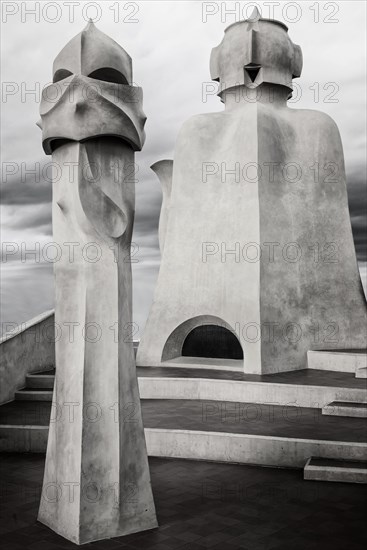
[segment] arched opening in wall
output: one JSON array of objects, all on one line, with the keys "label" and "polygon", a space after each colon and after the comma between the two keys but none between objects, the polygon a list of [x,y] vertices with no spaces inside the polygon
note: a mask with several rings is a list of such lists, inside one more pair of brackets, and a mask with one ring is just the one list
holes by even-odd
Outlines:
[{"label": "arched opening in wall", "polygon": [[109,67],[104,67],[94,71],[88,75],[90,79],[91,78],[107,82],[128,85],[128,81],[124,74],[117,70]]},{"label": "arched opening in wall", "polygon": [[182,348],[182,356],[216,358],[243,360],[243,354],[242,348],[236,336],[233,332],[222,326],[208,324],[195,327],[185,338]]},{"label": "arched opening in wall", "polygon": [[222,319],[218,317],[210,315],[202,315],[187,320],[176,327],[167,339],[162,352],[162,362],[168,362],[180,365],[205,365],[209,368],[215,366],[237,370],[242,370],[244,357],[242,347],[240,342],[231,326]]}]

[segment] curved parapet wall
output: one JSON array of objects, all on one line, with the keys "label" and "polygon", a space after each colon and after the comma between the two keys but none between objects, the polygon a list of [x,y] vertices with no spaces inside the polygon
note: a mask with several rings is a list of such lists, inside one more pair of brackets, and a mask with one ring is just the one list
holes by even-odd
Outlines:
[{"label": "curved parapet wall", "polygon": [[49,369],[55,364],[55,341],[54,318],[54,310],[49,310],[19,326],[15,326],[6,334],[0,340],[1,349],[0,360],[0,404],[13,400],[15,391],[25,386],[26,374]]}]

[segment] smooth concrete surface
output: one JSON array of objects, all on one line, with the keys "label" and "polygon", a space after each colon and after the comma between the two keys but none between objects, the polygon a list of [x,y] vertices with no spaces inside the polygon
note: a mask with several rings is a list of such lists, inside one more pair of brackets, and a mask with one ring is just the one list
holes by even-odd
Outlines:
[{"label": "smooth concrete surface", "polygon": [[[366,419],[360,418],[335,417],[322,415],[322,410],[300,407],[294,404],[283,406],[276,404],[261,404],[228,402],[224,401],[220,402],[192,400],[142,400],[144,424],[145,428],[158,428],[218,432],[239,433],[282,437],[325,440],[338,440],[350,442],[366,442]],[[5,410],[0,411],[1,425],[8,426],[47,426],[60,420],[58,413],[49,403],[42,401],[32,403],[16,401],[5,406]]]},{"label": "smooth concrete surface", "polygon": [[[329,458],[349,460],[367,460],[367,444],[355,442],[294,438],[223,432],[217,432],[152,428],[145,428],[145,435],[149,456],[176,458],[182,458],[223,462],[255,464],[269,466],[303,468],[309,456],[321,456]],[[45,452],[47,443],[48,426],[5,426],[1,425],[0,430],[0,450],[6,452],[18,451],[23,452]]]},{"label": "smooth concrete surface", "polygon": [[292,42],[287,33],[288,29],[286,25],[273,19],[263,19],[256,6],[249,19],[235,22],[226,28],[224,37],[219,46],[212,49],[210,61],[210,71],[212,80],[219,82],[221,95],[224,90],[233,88],[239,85],[244,85],[255,88],[263,83],[282,85],[289,88],[290,93],[292,89],[292,80],[301,76],[303,61],[301,48]]},{"label": "smooth concrete surface", "polygon": [[367,400],[364,402],[358,402],[334,401],[327,405],[322,408],[322,414],[326,415],[339,416],[356,417],[363,418],[367,418]]},{"label": "smooth concrete surface", "polygon": [[[302,52],[289,40],[285,26],[278,22],[261,20],[241,22],[227,29],[223,42],[212,54],[212,78],[220,80],[220,95],[225,107],[223,112],[196,115],[185,122],[179,133],[175,147],[170,202],[164,248],[153,302],[137,356],[137,365],[156,366],[182,355],[182,346],[190,331],[201,325],[215,324],[225,327],[236,335],[243,349],[245,373],[267,374],[307,368],[307,351],[315,349],[355,348],[367,349],[366,302],[358,270],[349,214],[342,143],[336,123],[326,114],[311,110],[296,110],[287,106],[292,78],[301,74]],[[248,69],[253,70],[259,68],[258,76],[250,86]]]},{"label": "smooth concrete surface", "polygon": [[49,426],[35,425],[27,425],[2,424],[0,427],[0,452],[7,452],[38,453],[45,453],[47,448],[47,444],[49,432]]},{"label": "smooth concrete surface", "polygon": [[[84,31],[70,42],[59,55],[54,66],[56,85],[62,86],[63,93],[57,102],[50,100],[49,87],[44,90],[40,107],[43,146],[46,153],[51,154],[54,168],[53,199],[53,240],[60,245],[61,257],[55,264],[55,322],[58,327],[73,327],[72,337],[68,330],[63,330],[56,342],[56,376],[52,407],[65,412],[65,406],[72,406],[72,415],[62,414],[58,422],[51,422],[47,448],[44,482],[38,519],[59,534],[77,544],[119,536],[156,527],[157,523],[151,487],[132,342],[127,341],[124,328],[132,319],[132,297],[131,264],[124,260],[130,251],[135,207],[134,150],[140,150],[144,141],[145,116],[142,110],[142,90],[124,83],[131,78],[125,71],[129,58],[124,50],[90,23]],[[125,422],[125,406],[134,403],[134,422]],[[74,492],[71,501],[67,491],[59,489],[72,482]],[[79,245],[71,259],[69,245],[75,242]],[[70,177],[70,165],[75,166],[74,177]],[[135,499],[128,498],[133,489]],[[120,65],[115,61],[120,54]]]},{"label": "smooth concrete surface", "polygon": [[59,82],[69,75],[76,74],[81,74],[93,78],[98,81],[105,79],[105,81],[117,81],[115,83],[133,85],[132,60],[130,56],[121,46],[108,36],[102,32],[90,21],[86,28],[69,41],[55,58],[53,65],[53,82]]},{"label": "smooth concrete surface", "polygon": [[367,354],[366,350],[359,350],[355,351],[351,350],[342,350],[319,351],[307,351],[307,364],[308,368],[312,369],[342,372],[347,372],[356,374],[359,369],[367,369]]},{"label": "smooth concrete surface", "polygon": [[[51,424],[46,463],[44,484],[76,482],[76,494],[73,502],[69,503],[65,491],[59,501],[48,502],[43,495],[40,506],[39,520],[63,536],[79,544],[89,541],[121,535],[155,527],[156,523],[142,423],[138,413],[140,407],[132,344],[124,341],[123,328],[131,319],[131,264],[122,262],[131,240],[134,200],[133,184],[122,183],[127,176],[134,157],[132,148],[123,142],[106,140],[102,136],[98,142],[64,144],[53,152],[53,160],[61,167],[72,161],[80,166],[79,186],[70,186],[67,174],[63,174],[54,193],[53,216],[54,239],[62,248],[65,242],[97,243],[104,260],[89,264],[81,259],[73,264],[69,262],[66,250],[56,266],[55,274],[56,280],[55,319],[58,327],[73,322],[77,326],[75,339],[70,339],[65,331],[56,342],[56,376],[53,404],[62,408],[65,403],[75,403],[75,417],[72,423],[64,416],[62,421]],[[118,181],[104,175],[105,192],[82,180],[82,169],[92,160],[104,168],[113,164],[119,158],[125,159]],[[127,423],[123,421],[125,403],[136,403],[136,423]],[[95,483],[103,496],[95,503],[85,497],[85,487]],[[97,408],[92,406],[89,414],[102,416],[100,422],[89,422],[85,415],[85,407],[90,403],[98,403]],[[136,487],[138,498],[132,502],[124,498],[130,483]],[[89,326],[93,327],[88,339],[83,336],[83,328]],[[111,328],[117,321],[120,328],[119,338]],[[111,490],[112,485],[116,487],[117,493]],[[109,448],[108,454],[100,451]],[[115,197],[113,203],[108,195]]]},{"label": "smooth concrete surface", "polygon": [[358,378],[367,378],[367,367],[360,367],[362,368],[358,368],[355,375],[357,379]]},{"label": "smooth concrete surface", "polygon": [[39,390],[32,389],[27,390],[23,390],[15,392],[15,400],[28,401],[52,401],[53,391],[46,389],[37,389]]},{"label": "smooth concrete surface", "polygon": [[367,390],[367,384],[365,380],[358,379],[353,374],[319,370],[305,369],[294,371],[283,372],[275,374],[264,375],[248,374],[236,371],[228,371],[198,368],[154,367],[138,367],[137,370],[138,377],[145,377],[194,378],[198,378],[222,380],[236,380],[246,382],[259,382],[269,384],[277,383],[284,384],[291,384],[311,386],[320,386],[350,388],[354,388]]},{"label": "smooth concrete surface", "polygon": [[340,460],[333,465],[333,460],[329,461],[330,465],[319,464],[317,459],[310,458],[307,462],[304,469],[304,480],[323,481],[327,481],[351,483],[367,483],[367,463],[365,462],[360,464],[356,463],[355,465],[351,462],[347,465],[343,466]]},{"label": "smooth concrete surface", "polygon": [[142,399],[185,399],[261,403],[285,405],[295,404],[302,407],[321,408],[333,401],[338,400],[355,401],[360,402],[366,400],[366,389],[288,384],[246,382],[217,379],[204,379],[139,377],[139,391]]},{"label": "smooth concrete surface", "polygon": [[55,364],[55,353],[54,320],[53,310],[44,312],[44,313],[28,321],[21,326],[15,327],[1,338],[0,343],[0,404],[14,399],[15,391],[25,386],[27,374],[34,372],[48,369]]},{"label": "smooth concrete surface", "polygon": [[54,374],[46,374],[47,371],[45,371],[45,374],[29,375],[26,376],[26,388],[33,389],[31,388],[53,389],[55,376]]},{"label": "smooth concrete surface", "polygon": [[172,182],[173,160],[162,160],[153,164],[151,168],[156,174],[160,182],[162,191],[162,201],[159,222],[159,227],[158,231],[159,235],[159,245],[161,253],[163,253],[167,222],[170,203],[170,199],[172,186]]},{"label": "smooth concrete surface", "polygon": [[[327,407],[333,402],[342,400],[353,405],[364,404],[367,400],[367,389],[364,381],[359,381],[349,375],[344,375],[319,371],[311,371],[288,373],[258,377],[254,375],[241,375],[242,379],[237,379],[238,373],[229,371],[226,373],[222,371],[188,370],[164,367],[155,369],[147,368],[138,368],[138,382],[140,396],[145,399],[202,399],[214,401],[226,401],[264,403],[278,403],[282,405],[296,404],[303,407],[318,408]],[[23,401],[39,401],[38,396],[42,394],[42,400],[52,401],[52,392],[55,376],[35,374],[26,378],[31,381],[31,385],[15,393],[15,399]],[[165,377],[165,370],[169,376]],[[204,374],[209,375],[204,378]]]},{"label": "smooth concrete surface", "polygon": [[[132,80],[131,58],[122,47],[95,27],[94,23],[89,23],[86,28],[69,42],[60,53],[54,63],[54,82],[43,89],[40,110],[43,148],[46,154],[51,154],[54,149],[65,140],[82,141],[103,135],[113,136],[129,143],[134,150],[141,150],[145,139],[144,125],[146,117],[142,109],[142,89],[129,84]],[[130,180],[134,179],[132,172],[132,164],[126,175]],[[118,163],[111,169],[118,170]]]},{"label": "smooth concrete surface", "polygon": [[350,442],[310,440],[298,438],[286,438],[282,437],[214,432],[159,429],[146,429],[146,436],[149,455],[154,456],[177,458],[203,459],[221,462],[228,462],[254,464],[269,466],[303,468],[309,456],[324,456],[329,458],[363,460],[367,460],[367,444]]},{"label": "smooth concrete surface", "polygon": [[[288,384],[277,384],[224,380],[176,378],[142,377],[137,379],[141,399],[183,399],[244,402],[260,403],[271,403],[283,405],[296,404],[303,407],[320,408],[328,406],[332,401],[343,400],[358,402],[367,400],[367,394],[365,389]],[[36,391],[32,389],[26,389],[16,392],[15,396],[16,400],[31,401],[52,401],[52,390]]]},{"label": "smooth concrete surface", "polygon": [[[267,465],[284,465],[301,467],[299,455],[306,459],[305,453],[310,452],[310,456],[349,460],[366,460],[367,447],[365,419],[323,416],[320,410],[298,407],[293,404],[285,406],[226,402],[182,400],[178,401],[164,400],[142,400],[145,433],[148,438],[148,452],[153,455],[170,456],[210,460],[242,461]],[[0,408],[0,447],[2,451],[40,452],[45,450],[47,437],[45,429],[61,421],[49,402],[25,402],[15,401]],[[202,440],[202,445],[197,443]]]},{"label": "smooth concrete surface", "polygon": [[242,360],[232,359],[207,358],[199,357],[179,356],[173,359],[167,360],[161,363],[161,367],[190,368],[227,371],[239,372],[243,372],[244,364]]}]

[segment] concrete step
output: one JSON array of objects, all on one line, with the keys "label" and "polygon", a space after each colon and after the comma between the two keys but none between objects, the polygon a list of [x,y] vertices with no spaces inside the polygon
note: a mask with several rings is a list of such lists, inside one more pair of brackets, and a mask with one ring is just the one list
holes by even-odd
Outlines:
[{"label": "concrete step", "polygon": [[366,366],[364,367],[358,367],[355,374],[356,378],[367,378],[367,368]]},{"label": "concrete step", "polygon": [[283,405],[294,403],[299,406],[320,409],[333,401],[345,401],[362,402],[367,401],[366,380],[357,380],[353,374],[310,370],[262,376],[234,372],[212,371],[201,369],[187,369],[164,367],[138,367],[137,371],[140,395],[141,399],[183,399],[242,402],[249,403]]},{"label": "concrete step", "polygon": [[338,460],[327,458],[311,457],[307,462],[304,468],[304,480],[341,482],[352,483],[367,483],[367,462],[363,461],[342,460]]},{"label": "concrete step", "polygon": [[[234,372],[190,368],[148,367],[138,367],[137,371],[140,397],[144,399],[183,399],[242,402],[249,403],[267,403],[277,405],[286,405],[294,403],[302,407],[309,407],[320,409],[334,401],[367,402],[366,381],[357,379],[353,374],[321,371],[309,369],[288,373],[260,376]],[[51,379],[42,376],[49,376],[53,371],[29,374],[30,385],[17,393],[17,399],[32,399],[32,396],[24,395],[24,391],[35,390],[51,390]]]},{"label": "concrete step", "polygon": [[320,370],[341,372],[352,373],[356,376],[362,378],[367,376],[367,350],[341,350],[309,350],[307,353],[307,360],[308,368]]},{"label": "concrete step", "polygon": [[322,407],[322,414],[325,415],[353,417],[367,418],[367,402],[358,402],[338,401],[334,401]]},{"label": "concrete step", "polygon": [[[150,456],[166,457],[297,468],[303,469],[309,456],[326,456],[333,459],[367,461],[366,420],[361,418],[342,418],[323,416],[320,410],[286,406],[255,405],[251,403],[213,402],[194,400],[143,400],[141,404],[148,452]],[[49,419],[55,422],[55,411],[48,401],[24,401],[16,400],[0,407],[0,451],[46,452]],[[62,407],[58,410],[57,419],[61,420],[70,410]],[[134,417],[134,408],[125,410],[126,419]]]},{"label": "concrete step", "polygon": [[50,389],[52,390],[54,386],[55,376],[54,374],[40,374],[30,374],[26,376],[26,389]]},{"label": "concrete step", "polygon": [[39,389],[24,389],[15,392],[15,400],[20,401],[52,401],[53,390]]},{"label": "concrete step", "polygon": [[161,363],[162,368],[168,368],[172,367],[185,369],[189,368],[215,370],[243,373],[244,369],[244,365],[243,360],[216,358],[214,358],[181,356]]}]

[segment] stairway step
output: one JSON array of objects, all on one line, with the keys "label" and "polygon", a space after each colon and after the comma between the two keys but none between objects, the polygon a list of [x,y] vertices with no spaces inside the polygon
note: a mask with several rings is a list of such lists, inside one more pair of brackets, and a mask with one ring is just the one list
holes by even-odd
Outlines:
[{"label": "stairway step", "polygon": [[355,376],[357,377],[355,378],[367,378],[367,368],[365,367],[361,367],[357,368]]},{"label": "stairway step", "polygon": [[339,416],[354,417],[367,418],[367,402],[358,402],[338,401],[334,401],[322,407],[322,414],[325,415]]},{"label": "stairway step", "polygon": [[[148,452],[152,456],[160,456],[226,462],[259,464],[269,466],[303,468],[309,456],[326,456],[341,460],[367,460],[367,445],[365,441],[366,423],[364,418],[341,418],[322,416],[319,410],[291,407],[259,405],[251,403],[215,402],[188,400],[146,400],[141,401]],[[16,400],[0,406],[0,451],[45,452],[47,443],[47,430],[52,409],[50,401],[33,400],[48,391],[20,391],[21,397],[33,392],[32,400]],[[68,417],[69,409],[61,407],[56,418],[53,410],[53,421]],[[134,419],[135,409],[129,407],[124,412],[124,420]]]},{"label": "stairway step", "polygon": [[54,374],[30,374],[26,376],[26,389],[50,389],[52,390],[54,386],[55,376]]},{"label": "stairway step", "polygon": [[53,391],[44,389],[35,389],[27,390],[29,389],[24,389],[15,392],[15,400],[26,401],[52,401]]},{"label": "stairway step", "polygon": [[48,370],[44,369],[39,371],[32,372],[34,371],[28,373],[29,375],[36,376],[51,375],[55,375],[55,367],[51,366],[50,366],[46,369]]},{"label": "stairway step", "polygon": [[363,461],[352,461],[332,459],[317,457],[311,457],[307,462],[304,468],[304,480],[325,481],[343,482],[352,483],[367,483],[367,462]]},{"label": "stairway step", "polygon": [[46,451],[49,427],[42,425],[29,425],[25,424],[19,425],[0,425],[0,452],[18,452],[45,453]]},{"label": "stairway step", "polygon": [[352,349],[348,350],[338,349],[336,350],[309,350],[307,353],[307,358],[308,368],[311,369],[352,373],[357,377],[366,377],[367,357],[367,350],[363,349]]}]

